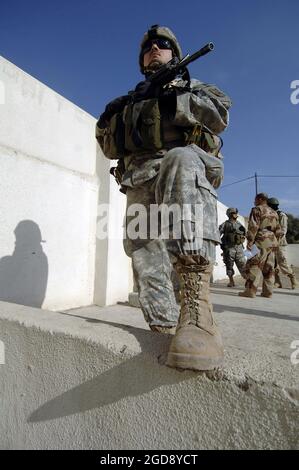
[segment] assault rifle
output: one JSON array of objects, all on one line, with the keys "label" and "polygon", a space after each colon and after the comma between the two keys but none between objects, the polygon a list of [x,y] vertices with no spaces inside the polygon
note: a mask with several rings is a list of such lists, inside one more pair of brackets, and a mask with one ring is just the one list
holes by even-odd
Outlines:
[{"label": "assault rifle", "polygon": [[187,73],[189,79],[189,74],[186,68],[190,63],[205,55],[214,49],[214,44],[210,42],[202,48],[191,55],[187,54],[184,58],[180,60],[176,57],[172,58],[169,62],[159,67],[157,71],[151,74],[146,80],[139,83],[136,87],[134,91],[129,91],[127,95],[122,96],[114,100],[106,106],[105,112],[101,116],[99,120],[99,127],[102,128],[106,127],[105,121],[109,121],[114,114],[122,111],[128,102],[135,102],[148,98],[146,97],[154,96],[161,86],[171,82],[179,74],[183,75]]},{"label": "assault rifle", "polygon": [[183,73],[188,65],[194,61],[210,52],[214,49],[214,45],[211,41],[199,50],[192,54],[193,55],[188,54],[182,59],[180,61],[175,57],[167,63],[163,65],[147,79],[153,83],[165,84],[168,83],[176,77],[176,75]]},{"label": "assault rifle", "polygon": [[169,83],[179,75],[184,76],[187,72],[189,80],[189,74],[186,67],[191,63],[210,52],[214,49],[214,44],[210,42],[200,49],[191,55],[187,54],[184,58],[180,60],[176,57],[172,58],[169,62],[159,67],[159,69],[148,76],[146,80],[139,83],[134,91],[129,92],[129,95],[132,101],[135,102],[146,98],[147,96],[155,94],[155,90]]},{"label": "assault rifle", "polygon": [[[128,92],[128,95],[119,98],[117,104],[109,110],[111,115],[120,110],[118,108],[123,108],[129,101],[134,102],[145,99],[148,95],[152,95],[154,90],[169,83],[179,75],[183,76],[187,73],[189,79],[189,74],[186,68],[189,64],[210,52],[214,49],[214,44],[210,42],[200,49],[191,55],[187,54],[184,58],[180,60],[176,57],[172,58],[169,62],[161,66],[157,71],[153,73],[144,81],[137,85],[136,90]],[[121,184],[122,175],[124,171],[123,160],[119,158],[117,166],[110,169],[110,174],[113,175],[118,185]],[[121,192],[126,192],[122,189],[120,189]]]}]

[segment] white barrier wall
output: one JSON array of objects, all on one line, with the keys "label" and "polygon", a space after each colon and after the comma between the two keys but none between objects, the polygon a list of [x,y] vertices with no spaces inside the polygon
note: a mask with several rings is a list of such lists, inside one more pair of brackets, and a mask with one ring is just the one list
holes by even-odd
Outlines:
[{"label": "white barrier wall", "polygon": [[[125,255],[121,259],[113,242],[96,245],[96,218],[98,202],[107,203],[118,191],[109,179],[109,162],[99,153],[97,162],[97,145],[94,137],[95,119],[91,116],[6,60],[0,57],[0,209],[0,300],[56,310],[92,304],[95,298],[100,306],[127,299],[129,262]],[[105,261],[95,269],[96,247],[103,252],[96,255]],[[116,264],[118,268],[115,284],[111,272]],[[97,200],[100,181],[100,201]],[[123,281],[119,283],[117,276]]]},{"label": "white barrier wall", "polygon": [[287,257],[288,263],[294,266],[295,267],[299,267],[299,244],[292,244],[287,246]]},{"label": "white barrier wall", "polygon": [[[133,291],[131,265],[123,250],[122,243],[122,228],[126,202],[109,172],[110,163],[103,155],[94,138],[95,119],[79,108],[5,59],[0,56],[0,198],[0,300],[54,310],[71,308],[94,303],[103,306],[127,300],[129,292]],[[214,280],[225,278],[225,270],[219,247],[217,247],[217,262],[214,272]],[[103,217],[103,205],[108,207],[107,228],[108,237],[102,238],[96,230]],[[226,206],[218,203],[219,225],[226,219]]]},{"label": "white barrier wall", "polygon": [[[131,264],[131,260],[126,255],[123,249],[123,224],[126,206],[126,198],[124,194],[119,192],[119,188],[113,178],[109,173],[110,164],[115,167],[116,160],[110,162],[104,157],[99,146],[97,146],[98,157],[97,160],[97,173],[100,177],[99,200],[97,215],[97,224],[95,286],[94,300],[96,304],[102,306],[115,304],[118,302],[124,302],[128,300],[128,293],[133,290],[133,282]],[[103,239],[102,228],[103,228],[106,235]],[[103,224],[106,219],[107,223]]]}]

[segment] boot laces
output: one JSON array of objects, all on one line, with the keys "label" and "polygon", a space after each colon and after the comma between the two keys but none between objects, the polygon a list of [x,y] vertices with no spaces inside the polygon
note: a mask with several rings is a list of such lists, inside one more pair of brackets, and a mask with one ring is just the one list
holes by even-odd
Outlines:
[{"label": "boot laces", "polygon": [[198,326],[200,325],[201,308],[200,307],[200,297],[202,290],[203,284],[201,280],[201,275],[197,272],[188,272],[186,273],[182,273],[183,286],[182,291],[182,305],[184,312],[188,314],[189,318],[188,323]]}]

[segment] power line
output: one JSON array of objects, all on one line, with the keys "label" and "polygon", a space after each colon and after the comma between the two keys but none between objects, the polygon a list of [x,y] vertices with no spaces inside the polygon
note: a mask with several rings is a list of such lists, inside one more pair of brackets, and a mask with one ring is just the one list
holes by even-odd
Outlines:
[{"label": "power line", "polygon": [[222,185],[220,189],[222,189],[229,186],[237,184],[241,182],[247,181],[247,180],[255,178],[255,176],[250,176],[250,177],[240,180],[237,181],[229,184],[227,184],[223,186]]},{"label": "power line", "polygon": [[298,178],[299,176],[299,175],[256,175],[259,177],[263,177],[280,178]]},{"label": "power line", "polygon": [[221,186],[220,189],[221,189],[249,180],[255,178],[256,182],[256,193],[257,191],[257,178],[262,178],[260,177],[267,178],[299,178],[299,175],[259,175],[255,173],[255,175],[239,180],[236,181],[232,183]]}]

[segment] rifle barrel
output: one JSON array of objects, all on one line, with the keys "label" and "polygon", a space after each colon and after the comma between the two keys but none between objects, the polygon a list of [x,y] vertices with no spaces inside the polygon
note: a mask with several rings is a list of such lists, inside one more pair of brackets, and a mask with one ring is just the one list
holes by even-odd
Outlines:
[{"label": "rifle barrel", "polygon": [[184,67],[188,65],[190,63],[194,61],[200,57],[210,52],[214,49],[214,44],[211,42],[210,42],[207,44],[199,50],[190,56],[187,56],[180,64],[180,66]]},{"label": "rifle barrel", "polygon": [[[200,57],[208,53],[214,49],[214,43],[210,42],[190,56],[189,54],[183,58],[180,62],[173,64],[174,58],[171,59],[168,63],[163,65],[147,79],[153,83],[158,83],[166,77],[168,79],[170,74],[171,77],[174,72],[178,72],[183,70],[188,64],[194,61]],[[168,80],[171,81],[173,77]]]}]

